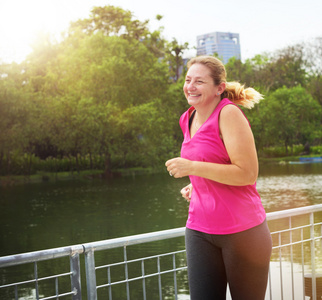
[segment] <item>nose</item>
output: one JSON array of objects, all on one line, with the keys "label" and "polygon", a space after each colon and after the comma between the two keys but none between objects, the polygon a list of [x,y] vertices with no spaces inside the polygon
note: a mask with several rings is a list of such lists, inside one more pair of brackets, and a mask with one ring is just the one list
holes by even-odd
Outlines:
[{"label": "nose", "polygon": [[190,81],[187,85],[187,89],[190,90],[195,90],[196,89],[195,84],[193,81]]}]

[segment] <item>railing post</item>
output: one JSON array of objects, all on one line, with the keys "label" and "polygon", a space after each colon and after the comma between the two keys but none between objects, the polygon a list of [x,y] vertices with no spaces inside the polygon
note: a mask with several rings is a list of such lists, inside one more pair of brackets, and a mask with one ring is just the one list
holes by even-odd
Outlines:
[{"label": "railing post", "polygon": [[38,277],[38,268],[36,260],[34,263],[34,277],[36,281],[35,282],[35,286],[36,300],[39,300],[39,292]]},{"label": "railing post", "polygon": [[173,259],[173,263],[174,277],[174,288],[175,296],[175,300],[178,300],[178,296],[177,283],[176,268],[176,259],[175,254],[173,254],[172,259]]},{"label": "railing post", "polygon": [[291,275],[292,295],[292,300],[294,300],[294,293],[295,295],[294,288],[294,275],[293,258],[293,239],[292,222],[292,218],[290,215],[289,220],[289,234],[290,250],[291,268]]},{"label": "railing post", "polygon": [[280,273],[280,278],[281,294],[281,300],[285,299],[283,297],[284,294],[283,289],[283,275],[282,258],[282,246],[281,248],[282,244],[281,234],[280,231],[278,235],[279,239],[279,257]]},{"label": "railing post", "polygon": [[71,290],[76,292],[77,293],[73,295],[72,299],[75,300],[81,300],[82,298],[81,286],[80,267],[79,253],[72,253],[70,256],[70,270],[72,274],[71,275]]},{"label": "railing post", "polygon": [[158,256],[157,259],[157,264],[158,276],[159,292],[159,299],[162,300],[162,289],[161,274],[160,256]]},{"label": "railing post", "polygon": [[127,249],[125,245],[123,248],[124,252],[124,256],[125,268],[125,272],[126,286],[127,296],[127,300],[130,300],[130,290],[129,283],[128,278],[129,280],[128,271],[127,254]]},{"label": "railing post", "polygon": [[96,278],[95,266],[94,251],[92,248],[90,249],[85,251],[85,262],[86,276],[87,288],[87,292],[88,300],[97,300]]},{"label": "railing post", "polygon": [[314,214],[312,211],[310,214],[310,230],[311,248],[311,256],[312,274],[312,296],[313,300],[317,300],[316,289],[316,283],[315,264],[315,243],[314,224]]}]

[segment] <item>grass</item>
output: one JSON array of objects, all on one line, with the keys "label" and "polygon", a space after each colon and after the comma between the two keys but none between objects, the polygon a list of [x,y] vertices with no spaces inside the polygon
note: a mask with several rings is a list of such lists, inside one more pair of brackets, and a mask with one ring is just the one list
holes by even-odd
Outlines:
[{"label": "grass", "polygon": [[160,168],[151,168],[135,167],[137,168],[122,169],[118,169],[114,170],[109,174],[107,176],[103,170],[88,170],[80,171],[79,173],[75,171],[71,172],[55,172],[57,173],[50,172],[46,172],[40,171],[35,174],[27,176],[28,175],[16,175],[0,176],[0,186],[10,186],[18,184],[30,183],[43,182],[63,180],[83,180],[87,180],[95,178],[110,178],[128,176],[159,173],[164,169]]},{"label": "grass", "polygon": [[[53,181],[62,180],[69,180],[73,179],[86,180],[95,178],[118,177],[148,174],[162,173],[165,169],[164,166],[161,166],[157,168],[146,168],[140,167],[125,169],[115,169],[107,176],[103,170],[86,170],[78,172],[74,171],[64,172],[48,172],[40,171],[35,174],[27,176],[28,175],[16,175],[0,176],[0,186],[10,186],[18,184],[41,182]],[[322,155],[319,154],[314,155],[289,156],[279,157],[259,157],[259,164],[280,163],[292,161],[298,161],[300,157],[318,157]]]},{"label": "grass", "polygon": [[80,171],[79,173],[75,172],[59,172],[55,173],[47,172],[38,172],[35,174],[27,176],[28,175],[14,175],[0,176],[0,186],[8,186],[18,184],[28,183],[43,182],[60,180],[81,179],[86,179],[98,177],[103,176],[104,172],[101,170],[87,170],[85,171]]}]

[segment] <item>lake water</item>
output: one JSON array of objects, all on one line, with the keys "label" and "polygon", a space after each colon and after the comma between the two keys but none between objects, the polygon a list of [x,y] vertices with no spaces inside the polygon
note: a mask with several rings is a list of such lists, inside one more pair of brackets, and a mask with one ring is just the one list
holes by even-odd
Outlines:
[{"label": "lake water", "polygon": [[[106,239],[179,227],[185,226],[188,208],[188,204],[180,195],[180,189],[189,182],[185,179],[175,179],[166,173],[149,175],[140,175],[104,180],[97,179],[71,180],[25,184],[14,186],[0,187],[0,256],[84,243]],[[264,206],[267,212],[305,206],[322,203],[322,163],[314,164],[287,164],[283,165],[275,164],[261,165],[257,186]]]}]

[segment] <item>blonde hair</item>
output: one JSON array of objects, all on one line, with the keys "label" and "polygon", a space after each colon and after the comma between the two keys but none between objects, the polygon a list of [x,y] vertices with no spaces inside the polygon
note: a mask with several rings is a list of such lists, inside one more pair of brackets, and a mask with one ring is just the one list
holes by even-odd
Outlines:
[{"label": "blonde hair", "polygon": [[187,65],[188,69],[194,64],[202,64],[209,68],[210,72],[210,76],[213,78],[215,86],[221,84],[219,83],[225,82],[226,84],[226,90],[222,93],[221,98],[227,98],[236,104],[250,109],[264,97],[253,88],[246,88],[238,82],[226,82],[226,70],[222,62],[218,59],[212,56],[198,56],[189,60]]}]

